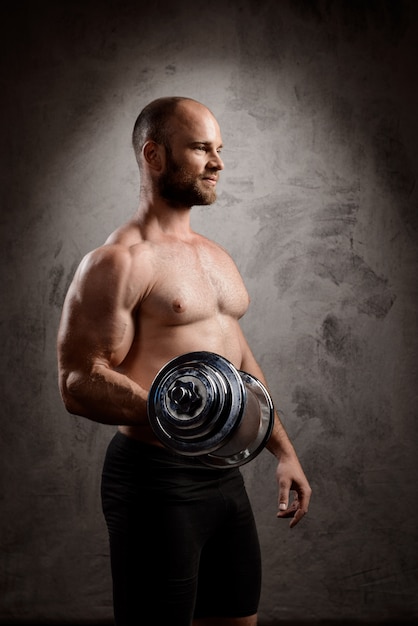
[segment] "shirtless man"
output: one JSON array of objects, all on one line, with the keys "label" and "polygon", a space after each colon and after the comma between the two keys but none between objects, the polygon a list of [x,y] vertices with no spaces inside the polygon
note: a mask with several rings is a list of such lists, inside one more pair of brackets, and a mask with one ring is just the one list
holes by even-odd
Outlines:
[{"label": "shirtless man", "polygon": [[[149,104],[140,114],[134,127],[133,144],[140,171],[140,200],[137,215],[109,237],[105,244],[87,255],[80,264],[67,294],[58,336],[59,378],[62,397],[68,412],[102,423],[119,427],[108,448],[102,477],[102,499],[110,540],[115,620],[116,626],[255,626],[261,579],[260,552],[254,521],[239,468],[217,469],[206,467],[196,457],[180,457],[159,444],[150,428],[147,415],[147,392],[157,372],[172,358],[191,351],[210,351],[225,357],[239,369],[248,372],[268,386],[238,324],[249,304],[248,294],[233,260],[221,247],[191,230],[190,213],[192,205],[209,205],[215,201],[217,181],[224,166],[220,156],[222,141],[218,123],[207,107],[189,98],[162,98]],[[311,490],[290,440],[277,416],[267,448],[279,460],[276,475],[279,493],[279,517],[289,517],[291,528],[307,513]]]}]

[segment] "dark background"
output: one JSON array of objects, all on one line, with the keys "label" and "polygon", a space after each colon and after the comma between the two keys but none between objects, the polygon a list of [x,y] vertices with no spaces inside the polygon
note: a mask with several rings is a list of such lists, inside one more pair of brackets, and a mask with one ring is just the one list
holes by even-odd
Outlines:
[{"label": "dark background", "polygon": [[222,125],[225,165],[217,204],[194,212],[194,226],[226,247],[233,255],[248,287],[253,302],[242,323],[250,343],[267,376],[276,404],[315,490],[309,515],[294,531],[276,519],[274,461],[266,450],[243,470],[256,515],[263,550],[264,578],[259,624],[330,621],[415,621],[418,617],[417,570],[417,190],[418,136],[417,119],[418,3],[412,1],[263,1],[43,2],[3,2],[1,9],[2,132],[1,289],[0,621],[7,623],[43,621],[51,623],[110,622],[112,617],[108,546],[99,500],[101,461],[114,429],[66,415],[58,393],[55,342],[63,299],[74,271],[85,252],[102,243],[114,227],[131,216],[137,207],[138,177],[129,137],[138,111],[153,98],[170,94],[191,96],[210,106]]}]

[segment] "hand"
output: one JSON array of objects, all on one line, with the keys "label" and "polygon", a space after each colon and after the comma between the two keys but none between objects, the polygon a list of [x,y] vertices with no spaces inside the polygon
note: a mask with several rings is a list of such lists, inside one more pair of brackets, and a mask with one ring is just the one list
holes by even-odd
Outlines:
[{"label": "hand", "polygon": [[[307,514],[312,491],[310,486],[299,462],[296,456],[292,457],[282,457],[279,462],[276,472],[276,477],[279,488],[279,510],[277,514],[277,518],[292,518],[289,526],[292,528]],[[294,492],[293,501],[289,504],[290,491]]]}]

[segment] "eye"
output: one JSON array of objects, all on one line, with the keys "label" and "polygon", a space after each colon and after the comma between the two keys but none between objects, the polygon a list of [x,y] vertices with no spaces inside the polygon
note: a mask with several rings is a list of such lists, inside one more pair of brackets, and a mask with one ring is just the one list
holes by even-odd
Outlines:
[{"label": "eye", "polygon": [[211,152],[214,150],[218,155],[221,154],[223,146],[221,146],[218,148],[214,149],[208,144],[203,143],[201,144],[195,144],[193,148],[193,149],[197,151],[206,153]]}]

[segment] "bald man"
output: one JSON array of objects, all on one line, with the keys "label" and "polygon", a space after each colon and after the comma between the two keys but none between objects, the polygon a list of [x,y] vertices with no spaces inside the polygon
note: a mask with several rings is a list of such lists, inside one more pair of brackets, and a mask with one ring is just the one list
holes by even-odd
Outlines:
[{"label": "bald man", "polygon": [[[110,539],[114,610],[116,626],[252,626],[256,625],[261,583],[260,551],[254,518],[239,468],[209,468],[196,457],[182,457],[164,447],[154,436],[147,415],[148,390],[160,369],[171,359],[187,352],[210,351],[227,358],[237,369],[250,373],[268,386],[238,323],[248,308],[249,296],[234,262],[222,247],[190,229],[190,212],[194,205],[210,205],[215,201],[218,178],[224,166],[221,156],[222,142],[220,128],[213,114],[203,104],[188,98],[173,97],[154,100],[138,115],[133,132],[133,145],[140,172],[140,198],[138,211],[130,221],[116,230],[103,245],[85,256],[75,275],[64,304],[58,338],[59,381],[62,398],[69,413],[118,427],[107,451],[102,478],[102,502]],[[311,490],[294,449],[277,414],[267,448],[278,460],[276,476],[279,494],[279,517],[289,517],[291,528],[307,513]]]}]

